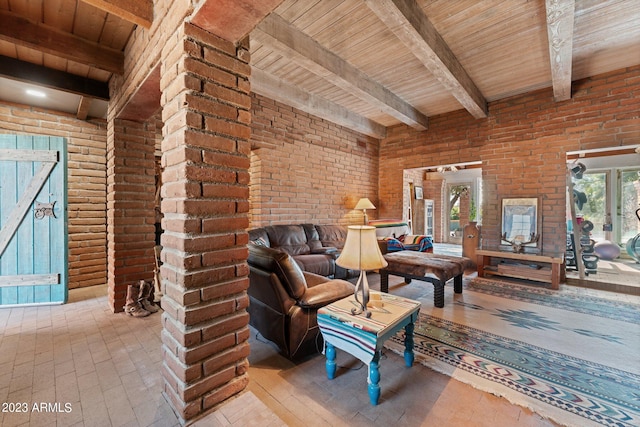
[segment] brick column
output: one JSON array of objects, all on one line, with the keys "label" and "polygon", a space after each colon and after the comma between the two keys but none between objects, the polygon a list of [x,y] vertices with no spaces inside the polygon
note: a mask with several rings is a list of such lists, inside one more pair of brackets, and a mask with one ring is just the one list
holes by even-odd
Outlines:
[{"label": "brick column", "polygon": [[155,135],[155,123],[148,129],[147,124],[116,119],[109,121],[107,128],[107,220],[108,282],[109,306],[113,312],[121,312],[125,304],[127,285],[142,279],[149,280],[153,279],[154,263],[154,230],[155,162],[154,157]]},{"label": "brick column", "polygon": [[250,148],[250,101],[248,40],[237,46],[187,23],[179,27],[163,48],[161,82],[164,129],[162,147],[163,174],[162,178],[163,244],[161,275],[165,287],[163,302],[163,372],[165,396],[183,423],[193,420],[246,387],[249,349],[248,307],[248,281],[247,250],[249,158]]}]

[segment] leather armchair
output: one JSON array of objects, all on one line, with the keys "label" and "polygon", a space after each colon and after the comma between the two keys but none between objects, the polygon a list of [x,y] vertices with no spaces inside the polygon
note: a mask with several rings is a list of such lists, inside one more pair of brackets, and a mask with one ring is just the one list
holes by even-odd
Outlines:
[{"label": "leather armchair", "polygon": [[291,256],[285,252],[262,246],[250,244],[248,262],[250,269],[250,283],[248,291],[250,302],[248,309],[250,316],[250,324],[255,328],[267,339],[275,343],[286,357],[293,359],[316,352],[323,347],[317,321],[317,309],[352,294],[356,291],[354,285],[344,280],[336,279],[331,280],[323,276],[307,272],[303,272]]}]

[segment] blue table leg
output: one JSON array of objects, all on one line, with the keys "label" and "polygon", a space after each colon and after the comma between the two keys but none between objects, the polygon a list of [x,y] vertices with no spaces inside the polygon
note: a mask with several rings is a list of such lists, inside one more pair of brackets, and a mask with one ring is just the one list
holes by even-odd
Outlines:
[{"label": "blue table leg", "polygon": [[414,350],[413,352],[414,344],[413,336],[414,330],[414,323],[410,323],[405,326],[405,341],[404,339],[405,349],[404,353],[405,365],[408,367],[412,367],[414,360]]},{"label": "blue table leg", "polygon": [[328,379],[331,380],[335,378],[335,375],[337,366],[335,361],[336,357],[336,352],[335,347],[331,344],[325,343],[326,364],[325,365]]},{"label": "blue table leg", "polygon": [[372,362],[370,362],[369,368],[368,395],[369,393],[370,403],[377,406],[380,395],[380,385],[379,387],[380,376],[378,359],[377,355]]}]

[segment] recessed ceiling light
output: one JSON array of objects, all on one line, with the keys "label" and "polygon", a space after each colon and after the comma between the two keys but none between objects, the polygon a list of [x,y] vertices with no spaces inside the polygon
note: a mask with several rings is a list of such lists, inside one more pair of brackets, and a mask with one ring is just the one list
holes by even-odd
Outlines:
[{"label": "recessed ceiling light", "polygon": [[44,92],[36,90],[31,89],[27,89],[26,92],[29,95],[42,98],[46,97],[46,95]]}]

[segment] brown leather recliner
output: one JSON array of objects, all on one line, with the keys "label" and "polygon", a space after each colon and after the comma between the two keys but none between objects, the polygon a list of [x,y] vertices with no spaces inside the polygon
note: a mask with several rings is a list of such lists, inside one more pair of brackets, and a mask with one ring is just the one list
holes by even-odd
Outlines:
[{"label": "brown leather recliner", "polygon": [[317,321],[317,309],[354,293],[354,285],[344,280],[336,279],[331,280],[319,275],[302,271],[298,265],[289,254],[271,248],[250,244],[248,262],[250,269],[250,283],[248,291],[250,302],[248,310],[250,315],[250,324],[255,328],[267,339],[275,343],[286,357],[293,359],[316,352],[323,347]]}]

